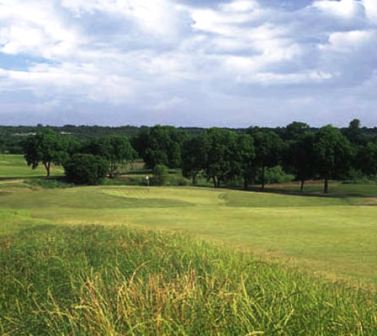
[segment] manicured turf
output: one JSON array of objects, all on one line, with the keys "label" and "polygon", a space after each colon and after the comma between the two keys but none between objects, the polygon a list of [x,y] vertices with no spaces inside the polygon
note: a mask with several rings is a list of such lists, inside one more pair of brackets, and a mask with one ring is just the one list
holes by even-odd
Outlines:
[{"label": "manicured turf", "polygon": [[[332,182],[330,196],[319,195],[319,184],[311,184],[311,195],[302,196],[283,194],[294,192],[295,184],[279,186],[279,193],[246,192],[221,189],[178,187],[128,187],[124,186],[66,187],[57,183],[36,183],[25,178],[38,173],[24,166],[23,160],[16,156],[2,156],[0,187],[0,335],[215,335],[375,335],[377,328],[377,193],[375,185],[345,185]],[[18,167],[22,180],[13,173],[13,167]]]},{"label": "manicured turf", "polygon": [[[42,164],[36,169],[34,170],[28,167],[22,155],[10,155],[0,154],[0,179],[9,178],[19,178],[36,177],[45,176],[46,172]],[[62,175],[63,171],[61,167],[52,167],[51,172],[52,176]]]},{"label": "manicured turf", "polygon": [[266,256],[271,256],[292,262],[332,279],[344,278],[355,284],[377,286],[377,210],[375,197],[344,197],[292,196],[250,192],[192,188],[100,187],[80,187],[61,189],[28,188],[22,185],[1,183],[0,188],[0,214],[6,223],[11,213],[13,223],[29,221],[64,225],[77,224],[123,225],[163,230],[189,232],[199,237],[218,242],[222,242]]}]

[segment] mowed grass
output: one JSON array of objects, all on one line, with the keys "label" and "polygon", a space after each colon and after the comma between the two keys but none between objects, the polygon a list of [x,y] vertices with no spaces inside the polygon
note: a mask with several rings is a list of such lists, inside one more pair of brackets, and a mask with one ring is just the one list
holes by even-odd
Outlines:
[{"label": "mowed grass", "polygon": [[[18,155],[0,154],[0,179],[23,178],[34,177],[38,177],[45,176],[46,172],[42,164],[34,170],[27,166],[26,162],[22,155]],[[51,172],[51,176],[58,176],[63,174],[63,169],[60,167],[52,167]]]},{"label": "mowed grass", "polygon": [[[193,188],[184,187],[180,188],[115,187],[109,186],[56,189],[29,188],[21,184],[17,186],[3,183],[0,187],[0,218],[4,224],[8,222],[9,214],[12,214],[12,223],[38,222],[65,225],[91,224],[131,226],[137,228],[142,228],[180,232],[188,232],[200,238],[223,243],[267,257],[277,258],[300,266],[304,269],[333,280],[342,279],[356,285],[377,287],[377,210],[375,197],[342,197],[294,196],[263,193]],[[18,226],[6,224],[15,231]]]},{"label": "mowed grass", "polygon": [[347,185],[346,192],[341,184],[332,183],[330,196],[323,197],[314,189],[312,195],[304,196],[204,188],[128,187],[117,186],[75,187],[46,189],[13,177],[0,180],[0,335],[377,335],[377,193],[373,185],[356,185]]},{"label": "mowed grass", "polygon": [[224,246],[217,246],[183,235],[129,229],[121,226],[62,226],[42,225],[20,229],[17,234],[8,234],[0,238],[0,266],[2,273],[0,292],[0,334],[7,335],[219,335],[375,335],[377,326],[376,306],[377,300],[376,294],[338,284],[332,284],[283,265],[264,261],[245,252],[238,252]]}]

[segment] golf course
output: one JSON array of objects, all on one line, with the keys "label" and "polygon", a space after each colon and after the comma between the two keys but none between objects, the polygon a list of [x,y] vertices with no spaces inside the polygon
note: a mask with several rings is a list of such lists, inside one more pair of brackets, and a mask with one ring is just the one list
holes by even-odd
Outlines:
[{"label": "golf course", "polygon": [[[0,333],[4,335],[88,335],[119,335],[168,334],[191,335],[196,334],[305,335],[375,335],[377,323],[376,289],[377,285],[377,185],[348,185],[332,182],[333,193],[325,197],[318,194],[314,185],[310,187],[311,192],[302,196],[289,194],[290,185],[280,186],[288,193],[258,192],[190,187],[99,186],[73,186],[47,187],[36,183],[38,170],[31,175],[21,157],[1,155],[0,205],[0,265],[3,273],[0,291]],[[61,174],[60,168],[56,167],[54,174]]]}]

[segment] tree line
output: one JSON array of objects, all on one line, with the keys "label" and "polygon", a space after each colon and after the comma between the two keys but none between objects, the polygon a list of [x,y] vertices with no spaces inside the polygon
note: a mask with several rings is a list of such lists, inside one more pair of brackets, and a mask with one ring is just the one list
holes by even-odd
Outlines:
[{"label": "tree line", "polygon": [[324,192],[328,193],[329,179],[346,179],[355,176],[377,177],[377,137],[368,136],[362,129],[358,119],[351,121],[348,128],[341,129],[328,125],[316,130],[304,123],[294,122],[285,127],[283,132],[277,132],[271,129],[253,127],[240,131],[218,128],[210,128],[202,132],[192,133],[170,126],[143,127],[134,136],[111,135],[83,140],[60,134],[50,129],[43,128],[34,135],[28,137],[22,144],[26,161],[33,169],[42,163],[49,175],[52,164],[63,164],[68,179],[78,183],[93,183],[106,176],[113,178],[117,173],[120,165],[139,158],[144,161],[146,168],[153,169],[157,167],[181,168],[183,176],[191,179],[194,186],[197,182],[197,178],[201,176],[212,182],[214,187],[229,185],[238,180],[246,190],[258,182],[264,190],[268,173],[277,166],[282,173],[292,174],[304,190],[305,181],[313,179],[324,179]]}]

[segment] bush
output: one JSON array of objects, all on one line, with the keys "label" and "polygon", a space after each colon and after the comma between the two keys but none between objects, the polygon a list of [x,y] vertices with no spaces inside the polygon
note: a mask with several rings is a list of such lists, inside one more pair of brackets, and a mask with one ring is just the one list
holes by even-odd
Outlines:
[{"label": "bush", "polygon": [[104,177],[106,177],[108,169],[108,162],[100,157],[89,154],[75,154],[72,158],[65,163],[64,166],[65,173],[67,180],[77,184],[85,184],[94,185],[99,184]]},{"label": "bush", "polygon": [[[284,171],[282,167],[278,165],[278,166],[273,167],[269,168],[266,168],[265,175],[265,182],[266,184],[279,183],[283,183],[290,182],[294,180],[294,175],[288,174]],[[258,176],[258,181],[256,182],[260,183],[261,181],[261,176]]]},{"label": "bush", "polygon": [[169,172],[168,168],[164,165],[156,165],[153,171],[154,174],[152,182],[156,185],[160,185],[161,186],[166,184],[168,179],[169,173]]},{"label": "bush", "polygon": [[74,186],[73,184],[65,182],[65,181],[60,178],[38,178],[36,179],[31,179],[26,181],[26,183],[30,185],[32,187],[39,187],[47,189],[64,188],[66,188]]}]

